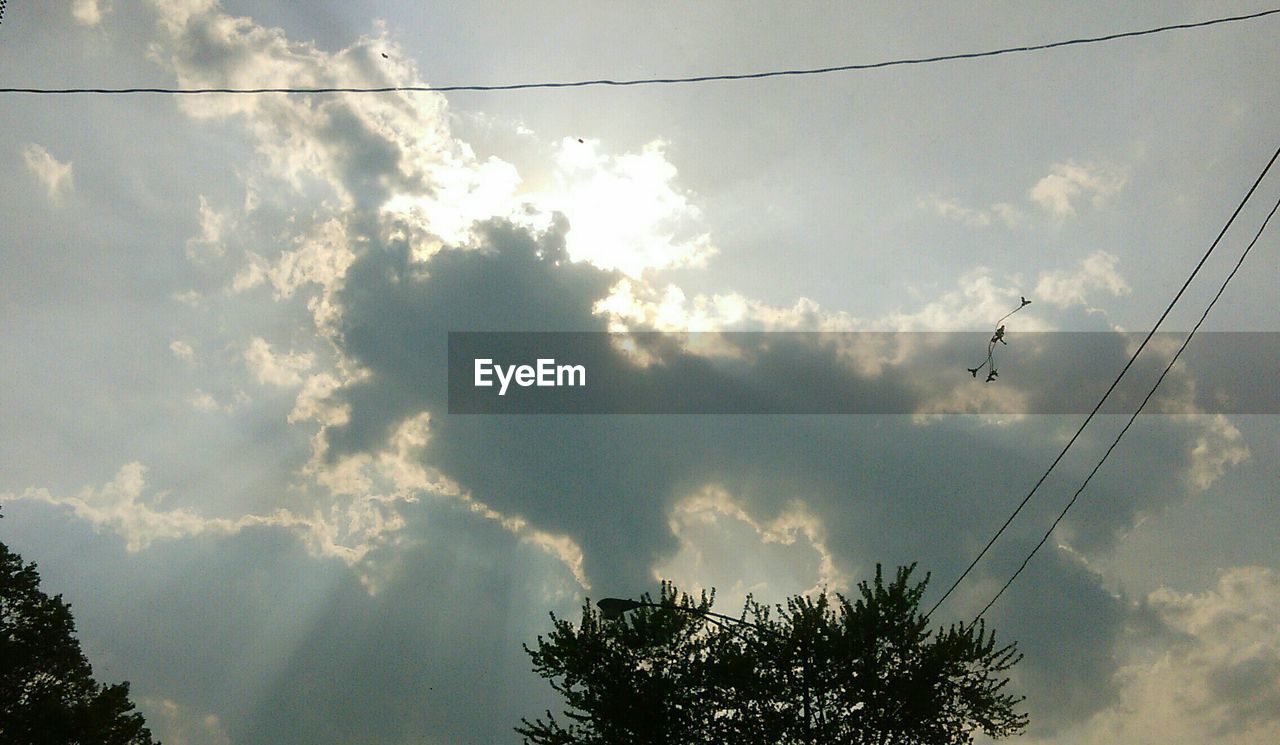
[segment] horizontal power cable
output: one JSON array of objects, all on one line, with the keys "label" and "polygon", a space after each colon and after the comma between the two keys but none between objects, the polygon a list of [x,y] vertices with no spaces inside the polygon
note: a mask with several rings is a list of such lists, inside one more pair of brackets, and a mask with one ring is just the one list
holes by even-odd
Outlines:
[{"label": "horizontal power cable", "polygon": [[620,87],[750,80],[780,77],[805,76],[984,58],[1090,44],[1259,19],[1280,13],[1280,7],[1243,15],[1216,18],[1203,21],[1167,25],[1153,28],[983,51],[814,68],[777,70],[749,73],[707,75],[669,78],[611,79],[483,85],[399,86],[270,87],[252,88],[209,87],[205,88],[139,87],[106,88],[94,87],[54,88],[26,87],[0,87],[0,93],[60,95],[69,94],[156,94],[179,95],[208,94],[270,94],[394,93],[405,92],[485,92],[606,86]]}]

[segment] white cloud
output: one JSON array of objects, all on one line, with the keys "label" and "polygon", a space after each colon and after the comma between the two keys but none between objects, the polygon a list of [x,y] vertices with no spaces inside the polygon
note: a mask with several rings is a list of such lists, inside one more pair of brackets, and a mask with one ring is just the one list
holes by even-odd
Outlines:
[{"label": "white cloud", "polygon": [[992,204],[984,209],[970,208],[953,199],[933,198],[920,202],[921,206],[931,207],[938,216],[959,222],[969,227],[986,227],[998,222],[1008,228],[1016,227],[1022,221],[1022,213],[1012,204],[1001,202]]},{"label": "white cloud", "polygon": [[349,241],[344,224],[336,219],[330,219],[320,224],[306,234],[295,238],[298,249],[283,252],[267,273],[278,298],[288,298],[303,285],[312,284],[328,290],[334,288],[354,260],[355,255],[349,246]]},{"label": "white cloud", "polygon": [[607,318],[611,330],[704,331],[749,331],[820,330],[824,331],[855,330],[866,325],[847,313],[827,311],[808,298],[800,297],[790,306],[775,306],[735,293],[688,296],[674,283],[657,288],[641,278],[624,278],[615,284],[606,296],[594,305],[593,312]]},{"label": "white cloud", "polygon": [[[456,500],[477,516],[496,523],[523,543],[534,546],[554,557],[568,570],[580,587],[590,589],[584,566],[585,557],[580,545],[569,536],[537,528],[522,516],[502,512],[481,501],[436,469],[422,464],[422,452],[430,440],[430,415],[424,412],[401,421],[384,447],[375,454],[363,453],[338,459],[334,464],[326,461],[327,444],[322,433],[313,439],[313,452],[311,460],[304,469],[303,473],[332,494],[350,496],[367,495],[381,485],[391,493],[391,497],[365,497],[366,500],[390,500],[416,501],[421,494],[433,494],[440,498]],[[377,590],[377,579],[367,575],[362,579],[371,592]],[[303,405],[301,394],[295,415]],[[403,525],[401,521],[393,526],[397,530]]]},{"label": "white cloud", "polygon": [[763,598],[818,590],[845,591],[851,586],[850,578],[837,567],[837,562],[828,545],[824,522],[798,501],[790,504],[769,522],[756,520],[724,487],[711,485],[678,501],[670,513],[669,527],[680,543],[680,548],[666,561],[654,569],[655,579],[672,579],[682,590],[692,593],[715,586],[723,612],[734,613],[749,592]]},{"label": "white cloud", "polygon": [[57,496],[43,488],[29,488],[20,493],[0,494],[0,503],[20,501],[41,502],[69,510],[78,518],[90,523],[95,529],[113,532],[124,540],[127,552],[138,552],[161,540],[172,540],[208,534],[231,535],[252,527],[280,528],[296,533],[313,555],[338,558],[350,564],[358,563],[375,545],[403,527],[403,520],[395,509],[395,503],[404,498],[369,495],[340,504],[333,504],[324,510],[317,507],[309,517],[282,508],[266,515],[248,514],[232,518],[204,516],[188,508],[160,509],[159,504],[168,496],[163,493],[146,495],[146,466],[136,461],[121,467],[113,480],[99,488],[86,487],[75,496]]},{"label": "white cloud", "polygon": [[[991,331],[994,320],[1003,316],[1018,305],[1025,289],[1013,284],[1002,286],[988,267],[977,267],[959,276],[955,288],[944,292],[916,309],[889,314],[875,324],[877,328],[899,331],[953,331],[972,330]],[[1018,329],[1024,331],[1049,331],[1049,325],[1038,316],[1032,307],[1017,316]]]},{"label": "white cloud", "polygon": [[224,236],[230,226],[230,218],[228,214],[218,212],[211,207],[202,194],[199,198],[198,218],[200,229],[200,235],[189,238],[185,245],[186,255],[194,261],[205,261],[225,256]]},{"label": "white cloud", "polygon": [[111,11],[111,7],[109,3],[98,0],[73,0],[71,4],[71,13],[77,23],[87,26],[96,26],[102,21],[103,17]]},{"label": "white cloud", "polygon": [[[829,312],[807,298],[799,298],[792,306],[774,306],[734,293],[688,296],[673,283],[657,288],[641,278],[622,279],[595,306],[595,313],[607,317],[612,330],[764,331],[791,330],[820,331],[990,331],[992,322],[1017,307],[1022,295],[1063,308],[1081,305],[1088,307],[1090,296],[1099,289],[1115,296],[1129,293],[1130,287],[1117,270],[1118,258],[1100,250],[1083,259],[1075,269],[1042,270],[1030,292],[1017,276],[1001,281],[989,267],[980,266],[961,274],[954,286],[915,308],[888,313],[878,318],[858,318],[842,312]],[[1020,331],[1047,331],[1053,328],[1032,306],[1017,316]]]},{"label": "white cloud", "polygon": [[1042,273],[1034,290],[1034,298],[1063,308],[1076,305],[1090,307],[1088,295],[1096,290],[1102,290],[1113,296],[1128,294],[1130,287],[1116,269],[1119,258],[1104,251],[1096,251],[1081,261],[1078,270],[1055,270]]},{"label": "white cloud", "polygon": [[984,227],[990,224],[990,216],[982,211],[962,206],[954,200],[948,199],[937,199],[933,201],[933,206],[937,214],[942,217],[959,221],[972,227]]},{"label": "white cloud", "polygon": [[1094,207],[1101,207],[1108,198],[1119,192],[1125,185],[1128,177],[1126,171],[1116,166],[1092,164],[1060,163],[1054,165],[1050,174],[1044,177],[1029,190],[1029,198],[1057,219],[1063,219],[1076,215],[1076,204],[1082,199],[1088,199]]},{"label": "white cloud", "polygon": [[221,408],[217,400],[210,394],[201,390],[197,389],[188,399],[192,407],[200,411],[209,412],[215,411]]},{"label": "white cloud", "polygon": [[190,344],[181,340],[175,340],[170,343],[169,348],[172,354],[177,358],[186,362],[190,362],[194,361],[194,350]]},{"label": "white cloud", "polygon": [[[649,269],[702,265],[717,252],[701,225],[702,216],[691,194],[676,185],[677,170],[664,153],[665,142],[653,141],[639,151],[613,155],[601,151],[599,142],[564,138],[557,147],[547,175],[526,184],[511,165],[494,158],[468,165],[465,160],[429,166],[426,170],[433,188],[428,192],[401,192],[383,206],[386,212],[424,230],[439,239],[416,253],[420,260],[444,244],[461,245],[471,240],[472,223],[496,216],[507,217],[538,230],[546,229],[556,211],[569,219],[566,247],[570,258],[637,277]],[[470,147],[459,143],[460,151],[470,154]]]},{"label": "white cloud", "polygon": [[566,137],[559,145],[551,184],[528,195],[529,200],[545,211],[560,211],[570,219],[567,249],[572,260],[585,260],[606,269],[617,269],[636,277],[646,269],[701,265],[716,252],[707,233],[701,230],[701,211],[693,204],[692,195],[676,186],[677,168],[666,158],[663,141],[652,141],[639,152],[612,156],[599,151],[599,141],[580,142]]},{"label": "white cloud", "polygon": [[198,307],[201,300],[201,296],[199,292],[195,290],[187,290],[189,291],[175,292],[170,295],[170,299],[193,308]]},{"label": "white cloud", "polygon": [[143,498],[146,468],[139,462],[123,465],[112,481],[97,489],[86,487],[76,496],[55,496],[44,489],[30,488],[20,494],[5,495],[6,500],[42,501],[52,505],[70,508],[76,516],[91,523],[96,527],[109,529],[125,538],[127,549],[132,552],[142,550],[158,539],[173,539],[207,532],[232,532],[240,527],[236,522],[227,520],[209,520],[188,509],[158,510],[154,505],[165,495],[155,495],[149,500]]},{"label": "white cloud", "polygon": [[218,717],[214,714],[200,714],[189,706],[185,706],[166,698],[151,698],[143,697],[138,699],[139,708],[144,712],[148,728],[154,733],[157,739],[170,745],[231,745],[231,741]]},{"label": "white cloud", "polygon": [[245,251],[246,260],[233,279],[230,290],[236,293],[244,292],[269,282],[276,300],[288,299],[307,286],[320,291],[308,299],[308,307],[312,312],[317,329],[331,336],[338,311],[334,298],[348,269],[356,258],[344,221],[331,217],[293,237],[293,242],[298,248],[281,252],[273,263],[251,251]]},{"label": "white cloud", "polygon": [[270,344],[260,337],[255,337],[251,341],[244,354],[245,363],[260,383],[283,387],[294,387],[303,384],[301,374],[310,368],[314,362],[314,355],[310,353],[297,353],[291,352],[280,355],[273,352]]},{"label": "white cloud", "polygon": [[[222,97],[178,102],[184,112],[197,119],[224,119],[238,115],[256,142],[260,175],[278,180],[299,191],[319,185],[326,186],[336,198],[334,208],[377,208],[399,194],[432,201],[437,186],[462,183],[468,196],[477,182],[485,186],[510,168],[495,159],[479,164],[470,148],[450,136],[444,95],[417,93],[385,96],[269,97]],[[181,0],[153,0],[160,17],[161,38],[149,48],[149,57],[172,71],[182,86],[230,86],[425,85],[408,55],[399,53],[383,31],[378,37],[364,37],[332,55],[309,43],[292,43],[280,29],[257,26],[251,19],[224,14],[216,3]],[[456,226],[434,224],[430,229],[446,233]],[[450,199],[459,195],[446,189]]]},{"label": "white cloud", "polygon": [[288,416],[288,422],[293,423],[314,420],[326,426],[345,424],[349,417],[349,407],[333,399],[333,394],[345,384],[336,376],[326,373],[308,376],[296,399],[294,408]]},{"label": "white cloud", "polygon": [[262,285],[266,279],[269,266],[268,262],[261,256],[251,251],[245,251],[245,261],[232,280],[231,291],[235,293],[245,292]]},{"label": "white cloud", "polygon": [[1190,486],[1200,490],[1206,490],[1225,473],[1227,467],[1237,465],[1249,459],[1251,452],[1242,435],[1226,416],[1219,414],[1208,418],[1194,444],[1189,455],[1186,476]]},{"label": "white cloud", "polygon": [[428,178],[433,187],[429,192],[402,192],[389,199],[384,208],[388,214],[406,219],[409,223],[422,229],[436,239],[427,250],[417,252],[419,259],[442,245],[462,245],[472,240],[472,224],[496,216],[516,216],[519,207],[516,191],[521,179],[514,166],[494,157],[481,162],[473,162],[470,146],[458,143],[463,156],[427,167]]},{"label": "white cloud", "polygon": [[990,205],[988,211],[996,218],[1003,222],[1006,226],[1011,228],[1016,226],[1023,220],[1023,213],[1013,205],[1008,203],[1001,202]]},{"label": "white cloud", "polygon": [[28,171],[35,176],[44,187],[51,202],[59,203],[64,195],[72,191],[74,187],[73,168],[70,162],[63,163],[58,161],[46,148],[38,144],[32,143],[23,148],[23,158]]},{"label": "white cloud", "polygon": [[230,401],[224,404],[211,394],[197,388],[188,398],[188,402],[194,409],[204,412],[211,412],[220,411],[229,413],[251,402],[251,398],[242,390],[236,390]]},{"label": "white cloud", "polygon": [[1280,575],[1270,568],[1240,567],[1224,571],[1216,588],[1201,594],[1181,594],[1164,588],[1151,594],[1146,602],[1158,621],[1174,633],[1156,636],[1151,649],[1140,643],[1114,677],[1119,691],[1114,704],[1056,742],[1089,743],[1132,743],[1136,745],[1245,745],[1280,741]]}]

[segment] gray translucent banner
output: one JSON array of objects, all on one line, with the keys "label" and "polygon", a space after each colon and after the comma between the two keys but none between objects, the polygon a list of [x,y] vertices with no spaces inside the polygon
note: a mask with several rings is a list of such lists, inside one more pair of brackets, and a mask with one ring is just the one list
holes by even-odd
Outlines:
[{"label": "gray translucent banner", "polygon": [[[990,332],[698,332],[694,333],[512,332],[452,332],[448,340],[448,412],[452,414],[1082,414],[1093,410],[1145,334],[1094,332],[1010,333],[993,345]],[[1273,332],[1198,332],[1144,411],[1151,414],[1205,413],[1280,414],[1280,334]],[[1157,333],[1101,411],[1110,414],[1132,413],[1186,337],[1184,332]]]}]

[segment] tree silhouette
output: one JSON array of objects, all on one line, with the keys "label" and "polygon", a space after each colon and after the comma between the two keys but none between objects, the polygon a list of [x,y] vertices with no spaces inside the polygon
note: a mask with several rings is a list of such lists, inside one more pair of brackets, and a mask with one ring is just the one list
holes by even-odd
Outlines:
[{"label": "tree silhouette", "polygon": [[0,742],[12,745],[153,745],[152,735],[128,698],[128,684],[100,685],[92,678],[92,670],[74,635],[74,622],[69,605],[58,596],[50,597],[40,591],[36,564],[24,564],[21,558],[0,541]]},{"label": "tree silhouette", "polygon": [[916,743],[932,745],[971,743],[978,732],[997,738],[1023,732],[1028,718],[1015,710],[1022,699],[1002,692],[1009,680],[1004,674],[1021,659],[1013,644],[1000,647],[981,623],[931,631],[918,607],[928,579],[912,584],[913,566],[899,568],[894,580],[886,584],[878,565],[873,583],[861,582],[853,600],[836,593],[793,597],[771,608],[749,599],[737,621],[711,613],[715,593],[694,599],[663,582],[656,602],[647,595],[619,620],[608,620],[588,603],[578,626],[552,615],[554,629],[527,651],[537,672],[565,699],[561,718],[550,712],[515,729],[527,743],[538,745],[599,745],[622,742],[652,744],[797,745],[811,743]]}]

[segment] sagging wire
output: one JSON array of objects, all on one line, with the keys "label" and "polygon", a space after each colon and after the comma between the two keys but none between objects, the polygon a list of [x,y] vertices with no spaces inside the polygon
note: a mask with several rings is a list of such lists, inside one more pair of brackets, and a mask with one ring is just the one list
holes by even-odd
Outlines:
[{"label": "sagging wire", "polygon": [[997,321],[995,330],[988,344],[988,350],[986,358],[980,365],[973,368],[966,368],[976,380],[978,374],[984,367],[989,369],[985,382],[989,383],[995,381],[998,376],[998,372],[995,367],[994,353],[998,344],[1008,345],[1004,338],[1005,332],[1004,321],[1031,303],[1031,301],[1020,295],[1021,303],[1018,307],[1006,314]]}]

